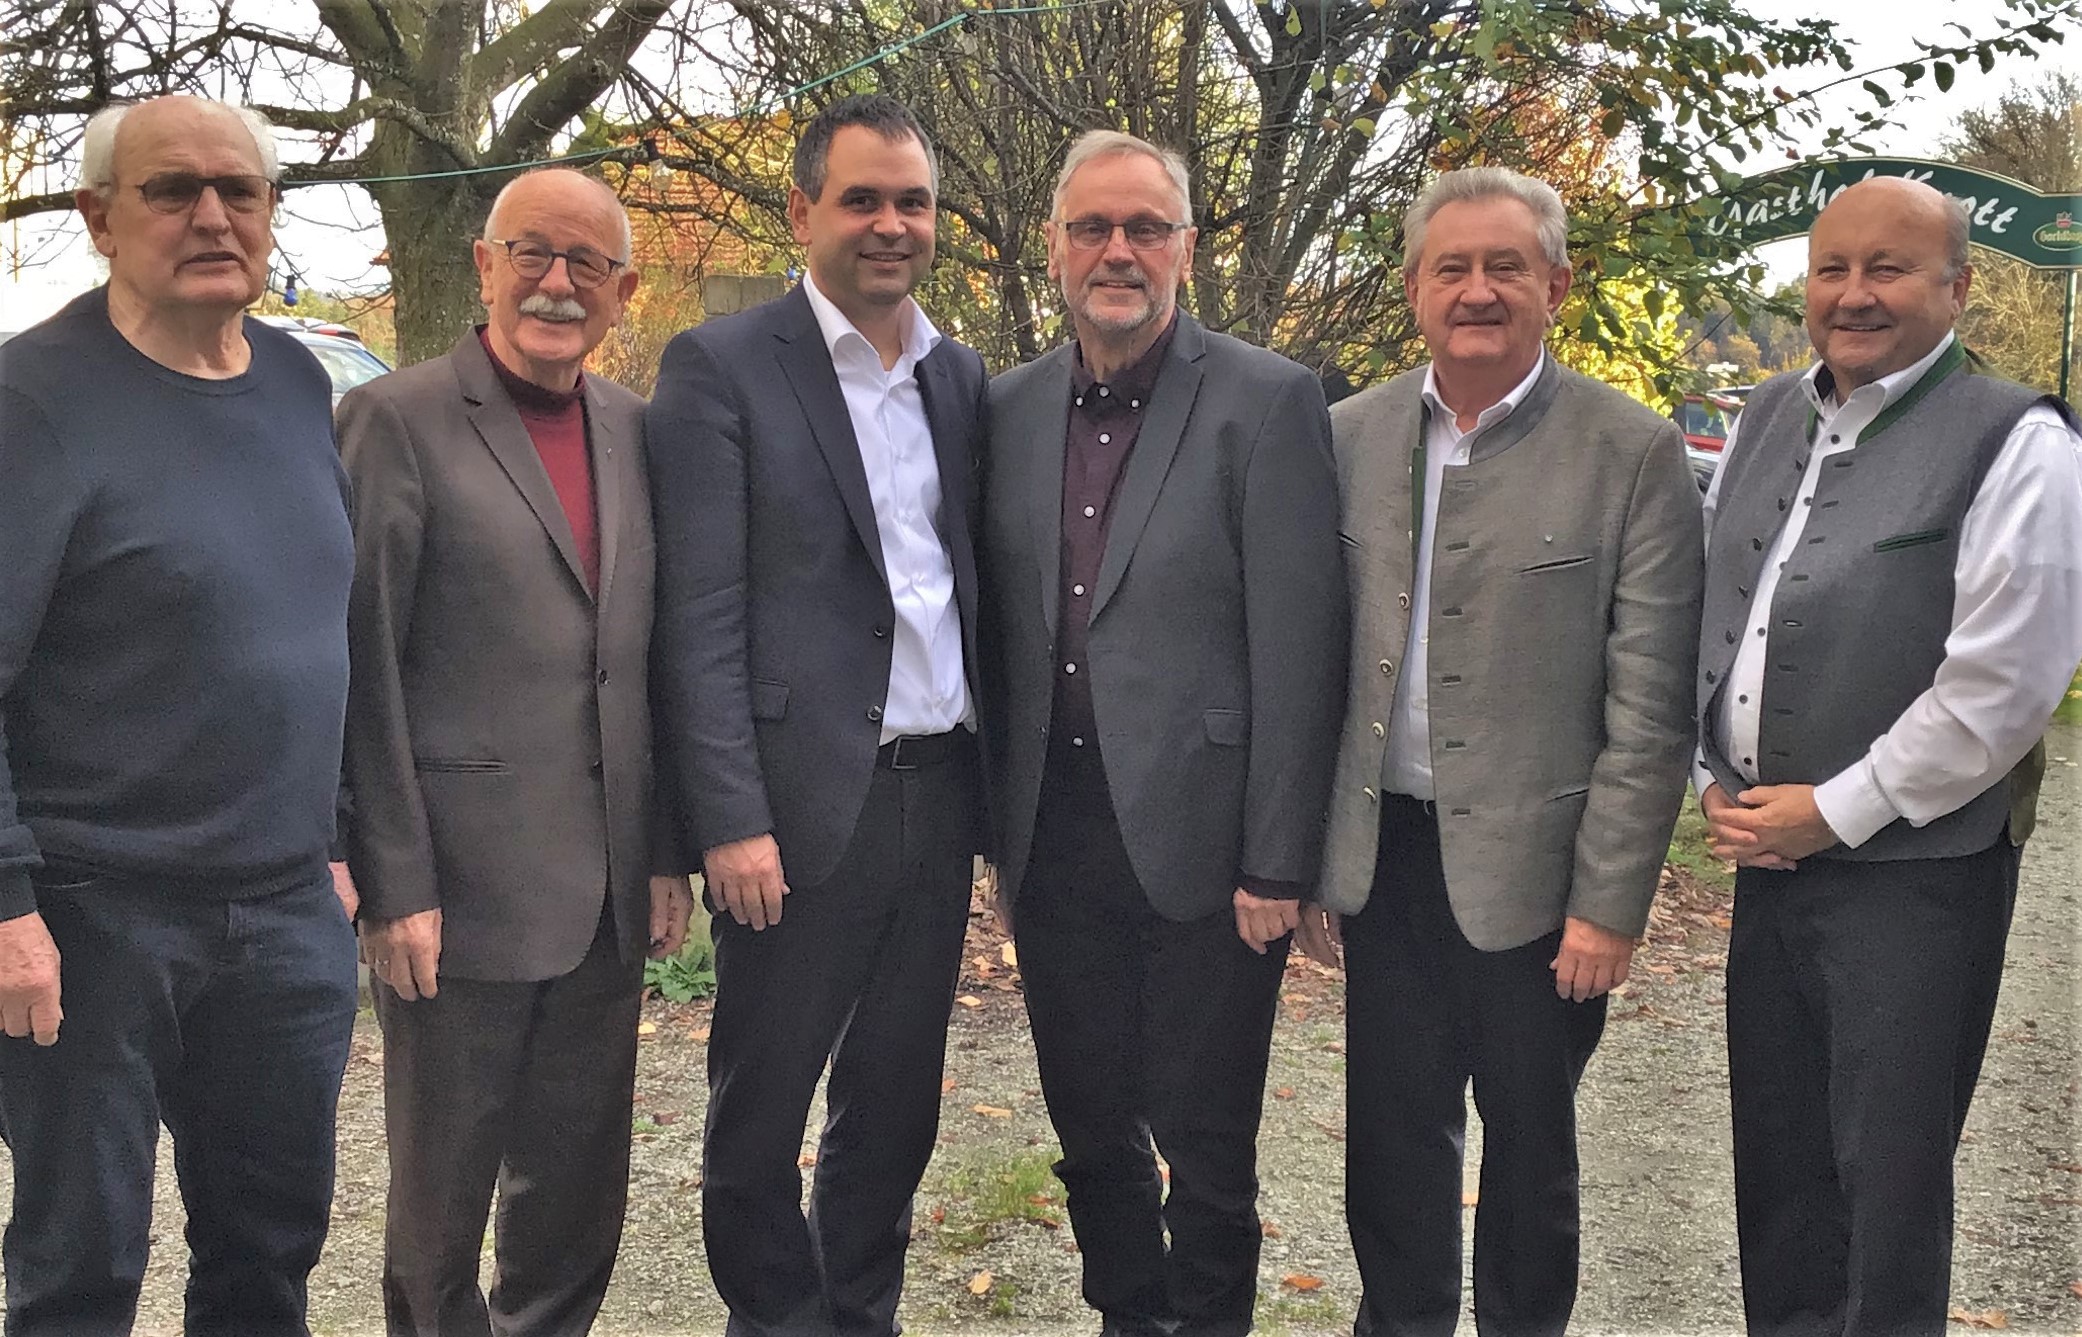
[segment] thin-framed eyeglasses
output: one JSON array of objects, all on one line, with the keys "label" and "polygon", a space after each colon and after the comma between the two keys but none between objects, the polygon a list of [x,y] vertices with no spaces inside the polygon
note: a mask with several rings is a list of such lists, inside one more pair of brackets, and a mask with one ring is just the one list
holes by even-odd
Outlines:
[{"label": "thin-framed eyeglasses", "polygon": [[1058,222],[1071,247],[1081,250],[1097,250],[1107,245],[1117,229],[1124,234],[1131,248],[1142,251],[1162,250],[1175,234],[1188,229],[1192,224],[1139,217],[1122,222],[1091,218]]},{"label": "thin-framed eyeglasses", "polygon": [[172,215],[184,213],[196,207],[205,188],[214,190],[223,206],[230,212],[245,214],[261,213],[272,207],[277,193],[277,186],[265,176],[256,174],[237,174],[218,176],[202,176],[190,173],[174,172],[153,175],[135,187],[149,209],[159,214]]},{"label": "thin-framed eyeglasses", "polygon": [[590,289],[603,285],[620,270],[627,267],[627,262],[613,259],[589,247],[575,246],[566,250],[556,250],[543,243],[529,240],[502,240],[486,238],[488,244],[504,248],[510,264],[516,273],[525,279],[538,280],[546,276],[557,259],[563,258],[571,281],[577,287]]}]

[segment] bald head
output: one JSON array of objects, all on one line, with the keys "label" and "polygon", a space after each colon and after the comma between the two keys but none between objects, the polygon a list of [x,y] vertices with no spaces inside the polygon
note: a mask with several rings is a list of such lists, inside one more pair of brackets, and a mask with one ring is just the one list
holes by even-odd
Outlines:
[{"label": "bald head", "polygon": [[1840,395],[1914,365],[1938,347],[1961,313],[1972,276],[1967,254],[1967,219],[1962,209],[1927,184],[1896,177],[1875,177],[1846,188],[1819,214],[1810,232],[1805,314],[1812,343],[1830,371]]},{"label": "bald head", "polygon": [[632,241],[630,220],[617,194],[600,179],[569,168],[549,167],[532,170],[514,178],[499,192],[488,215],[484,233],[485,238],[502,238],[511,235],[507,228],[515,214],[543,209],[611,219],[613,235],[619,238],[619,247],[611,257],[625,262],[631,259]]}]

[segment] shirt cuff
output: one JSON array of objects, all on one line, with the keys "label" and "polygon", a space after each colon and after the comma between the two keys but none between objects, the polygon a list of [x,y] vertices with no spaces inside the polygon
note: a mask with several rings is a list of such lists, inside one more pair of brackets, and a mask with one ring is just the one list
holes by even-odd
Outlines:
[{"label": "shirt cuff", "polygon": [[21,867],[0,868],[0,921],[11,920],[37,912],[38,906],[28,869]]},{"label": "shirt cuff", "polygon": [[[1695,750],[1692,771],[1692,780],[1695,798],[1703,805],[1703,796],[1706,790],[1717,782],[1706,762],[1702,750]],[[1733,800],[1734,795],[1728,795],[1729,800]]]},{"label": "shirt cuff", "polygon": [[1237,884],[1240,889],[1261,899],[1278,900],[1302,900],[1307,890],[1306,883],[1290,882],[1256,877],[1248,874],[1238,874]]},{"label": "shirt cuff", "polygon": [[1878,784],[1869,758],[1862,758],[1837,775],[1815,787],[1814,800],[1821,815],[1842,844],[1851,849],[1858,848],[1902,815]]}]

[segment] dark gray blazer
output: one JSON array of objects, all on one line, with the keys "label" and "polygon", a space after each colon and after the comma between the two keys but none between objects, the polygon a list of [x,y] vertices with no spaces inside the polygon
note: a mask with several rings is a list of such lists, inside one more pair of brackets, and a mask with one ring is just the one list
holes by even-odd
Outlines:
[{"label": "dark gray blazer", "polygon": [[[1447,470],[1435,533],[1428,653],[1431,755],[1448,897],[1464,936],[1484,951],[1518,947],[1578,916],[1631,936],[1643,929],[1684,789],[1693,740],[1692,682],[1703,575],[1702,508],[1673,423],[1616,391],[1549,360],[1533,390],[1512,414],[1475,437],[1467,466]],[[1320,900],[1346,914],[1365,906],[1375,873],[1385,735],[1408,634],[1412,568],[1411,456],[1425,425],[1422,367],[1339,404],[1333,414],[1354,610],[1347,717],[1340,746]]]},{"label": "dark gray blazer", "polygon": [[[1088,666],[1103,763],[1126,849],[1152,907],[1180,921],[1227,909],[1240,876],[1312,884],[1322,847],[1323,811],[1341,706],[1347,615],[1327,414],[1318,380],[1294,362],[1203,328],[1182,312],[1118,492],[1092,608]],[[1015,902],[1031,850],[1053,701],[1063,472],[1074,348],[1068,345],[993,381],[984,497],[987,724],[1000,896]]]},{"label": "dark gray blazer", "polygon": [[445,355],[353,389],[340,404],[338,438],[353,490],[357,564],[350,608],[351,681],[344,764],[354,808],[347,844],[365,915],[389,919],[436,907],[443,911],[442,975],[515,982],[551,978],[576,967],[593,940],[605,897],[612,893],[617,939],[625,961],[647,950],[652,752],[646,673],[652,617],[653,546],[642,442],[642,400],[616,384],[588,375],[585,399],[600,539],[599,591],[586,592],[567,518],[529,434],[473,331]]},{"label": "dark gray blazer", "polygon": [[[870,491],[845,399],[809,300],[799,287],[780,299],[676,335],[664,353],[646,426],[659,547],[658,641],[654,679],[663,742],[675,771],[680,844],[690,852],[772,831],[792,890],[820,883],[831,873],[851,840],[871,779],[889,678],[894,613]],[[943,508],[936,525],[951,560],[973,701],[977,586],[970,524],[986,375],[979,354],[945,337],[915,371],[939,464]]]}]

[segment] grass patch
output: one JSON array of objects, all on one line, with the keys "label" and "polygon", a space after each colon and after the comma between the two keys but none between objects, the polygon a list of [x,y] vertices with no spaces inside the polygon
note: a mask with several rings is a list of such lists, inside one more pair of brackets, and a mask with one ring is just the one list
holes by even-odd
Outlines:
[{"label": "grass patch", "polygon": [[1317,1332],[1347,1328],[1351,1321],[1350,1303],[1321,1291],[1295,1292],[1282,1287],[1267,1290],[1261,1283],[1254,1314],[1256,1330],[1274,1337],[1293,1331]]},{"label": "grass patch", "polygon": [[697,889],[686,940],[681,950],[672,956],[645,962],[644,983],[648,993],[672,1003],[683,1003],[712,996],[716,987],[713,942],[709,915],[702,903]]},{"label": "grass patch", "polygon": [[966,1253],[984,1246],[1008,1225],[1038,1224],[1053,1229],[1065,1225],[1061,1186],[1052,1173],[1053,1153],[1045,1151],[1031,1151],[1007,1158],[979,1159],[952,1170],[947,1181],[948,1198],[936,1223],[939,1242],[952,1253]]},{"label": "grass patch", "polygon": [[1684,870],[1701,883],[1724,891],[1732,889],[1734,878],[1726,864],[1713,854],[1709,846],[1706,821],[1700,811],[1695,794],[1688,788],[1669,847],[1667,863]]},{"label": "grass patch", "polygon": [[2053,716],[2055,723],[2082,724],[2082,672],[2078,672]]}]

